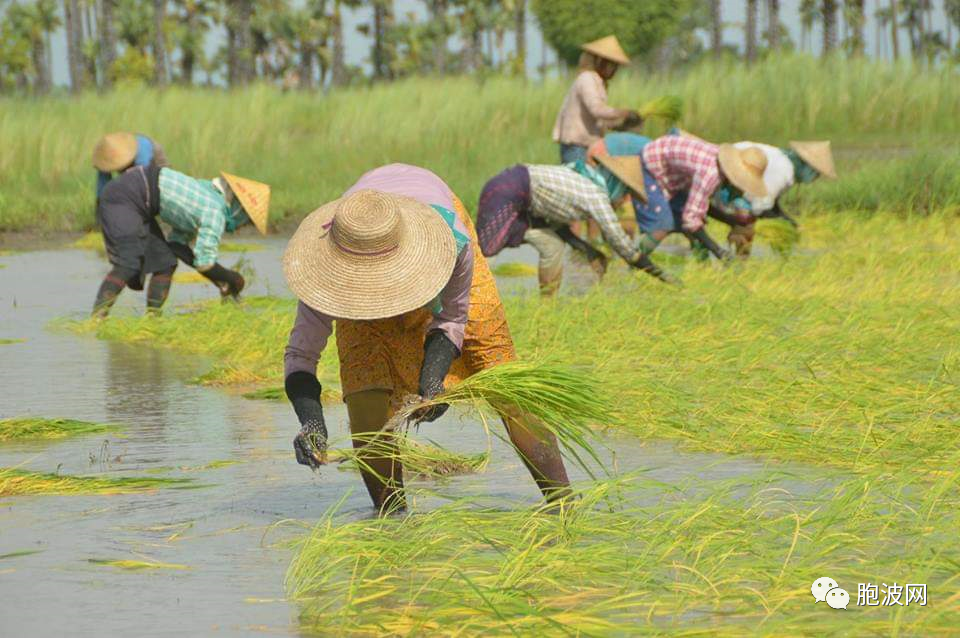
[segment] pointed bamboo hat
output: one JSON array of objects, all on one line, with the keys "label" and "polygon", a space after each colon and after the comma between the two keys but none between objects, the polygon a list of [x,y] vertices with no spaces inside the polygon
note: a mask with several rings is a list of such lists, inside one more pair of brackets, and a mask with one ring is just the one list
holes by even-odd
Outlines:
[{"label": "pointed bamboo hat", "polygon": [[265,235],[267,231],[267,225],[270,195],[270,186],[264,183],[236,176],[222,171],[221,176],[227,183],[258,231]]},{"label": "pointed bamboo hat", "polygon": [[128,132],[115,132],[103,136],[97,143],[93,152],[93,164],[96,169],[105,172],[115,172],[128,167],[134,162],[138,146],[136,136]]},{"label": "pointed bamboo hat", "polygon": [[763,151],[754,146],[743,149],[738,149],[729,144],[723,144],[719,146],[718,161],[721,169],[732,184],[749,195],[762,198],[768,194],[763,180],[763,176],[767,166],[767,157]]},{"label": "pointed bamboo hat", "polygon": [[397,316],[424,306],[438,295],[451,277],[457,256],[456,241],[448,225],[434,209],[410,197],[366,189],[357,191],[320,207],[305,218],[289,242],[283,256],[283,269],[288,286],[301,301],[315,310],[335,318],[358,320],[370,320]]},{"label": "pointed bamboo hat", "polygon": [[581,49],[600,57],[622,65],[630,65],[630,59],[624,51],[615,35],[610,35],[582,45]]},{"label": "pointed bamboo hat", "polygon": [[837,175],[833,158],[830,141],[792,141],[788,144],[804,161],[825,177],[829,179],[836,179]]},{"label": "pointed bamboo hat", "polygon": [[596,155],[597,162],[607,168],[611,173],[622,181],[630,190],[638,195],[645,201],[646,196],[641,165],[639,156],[635,155],[619,156],[604,155]]}]

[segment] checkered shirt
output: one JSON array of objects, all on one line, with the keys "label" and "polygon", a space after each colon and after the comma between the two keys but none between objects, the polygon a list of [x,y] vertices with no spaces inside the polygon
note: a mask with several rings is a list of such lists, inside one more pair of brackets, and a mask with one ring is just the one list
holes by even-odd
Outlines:
[{"label": "checkered shirt", "polygon": [[168,168],[163,168],[160,172],[159,180],[160,202],[160,217],[171,226],[173,230],[168,237],[169,241],[183,243],[188,245],[195,240],[194,251],[195,258],[194,267],[201,268],[213,265],[217,260],[220,242],[226,226],[229,207],[222,193],[208,180],[197,179]]},{"label": "checkered shirt", "polygon": [[592,219],[599,225],[604,239],[619,256],[631,263],[635,261],[642,255],[624,231],[606,193],[591,180],[562,165],[527,165],[530,178],[532,214],[554,224],[567,225],[573,222]]},{"label": "checkered shirt", "polygon": [[680,136],[663,136],[646,145],[642,154],[644,166],[656,180],[661,188],[666,189],[664,194],[669,200],[674,194],[684,191],[690,192],[682,216],[683,228],[688,231],[696,231],[702,227],[707,214],[711,197],[722,182],[718,166],[718,146],[701,141]]}]

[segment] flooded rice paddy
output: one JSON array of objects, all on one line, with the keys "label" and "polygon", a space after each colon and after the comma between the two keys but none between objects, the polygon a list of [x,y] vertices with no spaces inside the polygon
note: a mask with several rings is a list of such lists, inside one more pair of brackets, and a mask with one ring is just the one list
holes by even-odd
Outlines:
[{"label": "flooded rice paddy", "polygon": [[[196,489],[161,489],[143,494],[9,497],[0,499],[0,634],[13,636],[40,635],[102,636],[129,633],[133,627],[145,635],[298,635],[298,607],[285,599],[284,576],[292,554],[285,542],[346,496],[338,511],[349,521],[373,515],[357,474],[328,467],[317,475],[296,464],[289,444],[297,425],[287,403],[244,399],[236,393],[198,386],[189,381],[208,368],[208,361],[167,350],[79,337],[48,330],[49,322],[67,313],[86,314],[106,263],[91,250],[33,251],[4,256],[0,290],[0,338],[19,340],[0,349],[0,418],[16,416],[64,417],[122,425],[120,431],[44,443],[10,443],[0,446],[0,466],[74,475],[186,477]],[[477,496],[478,503],[521,508],[535,506],[540,496],[516,457],[499,439],[488,440],[476,423],[455,415],[424,429],[419,436],[459,452],[479,452],[492,445],[492,461],[484,473],[418,485],[431,488],[415,500],[413,509],[427,511],[450,498]],[[763,462],[717,455],[682,453],[669,444],[646,444],[631,437],[615,437],[602,453],[618,471],[643,470],[646,478],[673,485],[694,478],[706,487],[714,480],[765,474],[769,468]],[[279,264],[283,241],[265,241],[265,250],[244,254],[256,273],[250,294],[285,294]],[[210,285],[174,285],[168,308],[214,295]],[[346,444],[345,412],[341,405],[329,405],[327,414],[334,444]],[[144,294],[125,291],[113,312],[141,312]],[[535,287],[535,277],[501,281],[504,294]],[[510,251],[500,259],[533,263],[532,251]],[[804,481],[785,477],[781,485],[796,492],[806,491]],[[570,281],[589,283],[589,275],[583,270]],[[582,471],[571,467],[575,481],[586,478]]]}]

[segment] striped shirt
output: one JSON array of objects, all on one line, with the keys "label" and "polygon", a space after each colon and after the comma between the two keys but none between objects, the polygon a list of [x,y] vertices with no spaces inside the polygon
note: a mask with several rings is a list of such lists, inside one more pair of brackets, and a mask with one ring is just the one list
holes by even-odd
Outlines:
[{"label": "striped shirt", "polygon": [[592,219],[599,225],[604,239],[618,255],[632,264],[641,254],[624,231],[605,191],[589,179],[564,166],[558,165],[527,165],[530,177],[531,199],[531,213],[547,222],[558,225],[567,225],[573,222]]},{"label": "striped shirt", "polygon": [[711,197],[722,182],[718,165],[718,157],[719,147],[701,140],[685,137],[668,135],[654,140],[645,146],[642,155],[644,167],[654,177],[668,199],[679,192],[688,191],[688,198],[682,214],[682,223],[684,230],[693,232],[702,228],[708,211]]},{"label": "striped shirt", "polygon": [[194,251],[195,256],[194,267],[201,269],[214,264],[217,260],[221,239],[226,227],[230,209],[225,197],[210,181],[194,178],[169,168],[162,168],[159,175],[160,206],[159,217],[173,228],[167,240],[188,245],[195,240]]}]

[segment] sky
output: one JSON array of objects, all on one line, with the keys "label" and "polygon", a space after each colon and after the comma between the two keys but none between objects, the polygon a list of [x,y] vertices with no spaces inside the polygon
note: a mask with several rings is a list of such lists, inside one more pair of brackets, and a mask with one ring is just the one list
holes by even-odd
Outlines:
[{"label": "sky", "polygon": [[[367,65],[370,52],[371,40],[356,30],[357,25],[370,21],[371,9],[345,10],[346,58],[349,65]],[[721,7],[724,23],[724,42],[743,48],[744,39],[743,27],[746,2],[742,0],[722,0]],[[527,30],[527,59],[528,73],[534,75],[545,54],[550,65],[556,62],[556,54],[548,48],[544,51],[544,41],[531,10]],[[53,79],[56,84],[63,85],[68,83],[68,72],[66,66],[65,37],[61,29],[52,40],[53,68]],[[781,0],[781,21],[786,27],[792,40],[799,46],[801,34],[799,11],[800,0]],[[877,41],[875,12],[879,6],[887,6],[890,0],[866,0],[867,20],[865,31],[866,51],[871,57],[877,53],[876,45]],[[395,9],[398,20],[405,20],[412,14],[419,20],[425,19],[427,14],[423,0],[395,0]],[[935,0],[934,27],[941,30],[946,28],[947,21],[944,13],[942,0]],[[225,36],[221,30],[215,30],[208,39],[207,47],[211,53],[219,47]],[[811,41],[815,52],[819,52],[822,34],[818,24],[814,29]],[[901,29],[900,39],[901,53],[908,53],[909,46],[906,33]],[[506,53],[510,53],[514,45],[511,33],[506,40]],[[763,14],[765,3],[761,1],[760,29],[767,23]],[[460,49],[460,44],[455,37],[450,39],[450,49]],[[644,0],[623,0],[627,2]],[[843,34],[841,25],[839,37]],[[954,33],[954,43],[958,34]],[[886,58],[891,54],[886,51]]]}]

